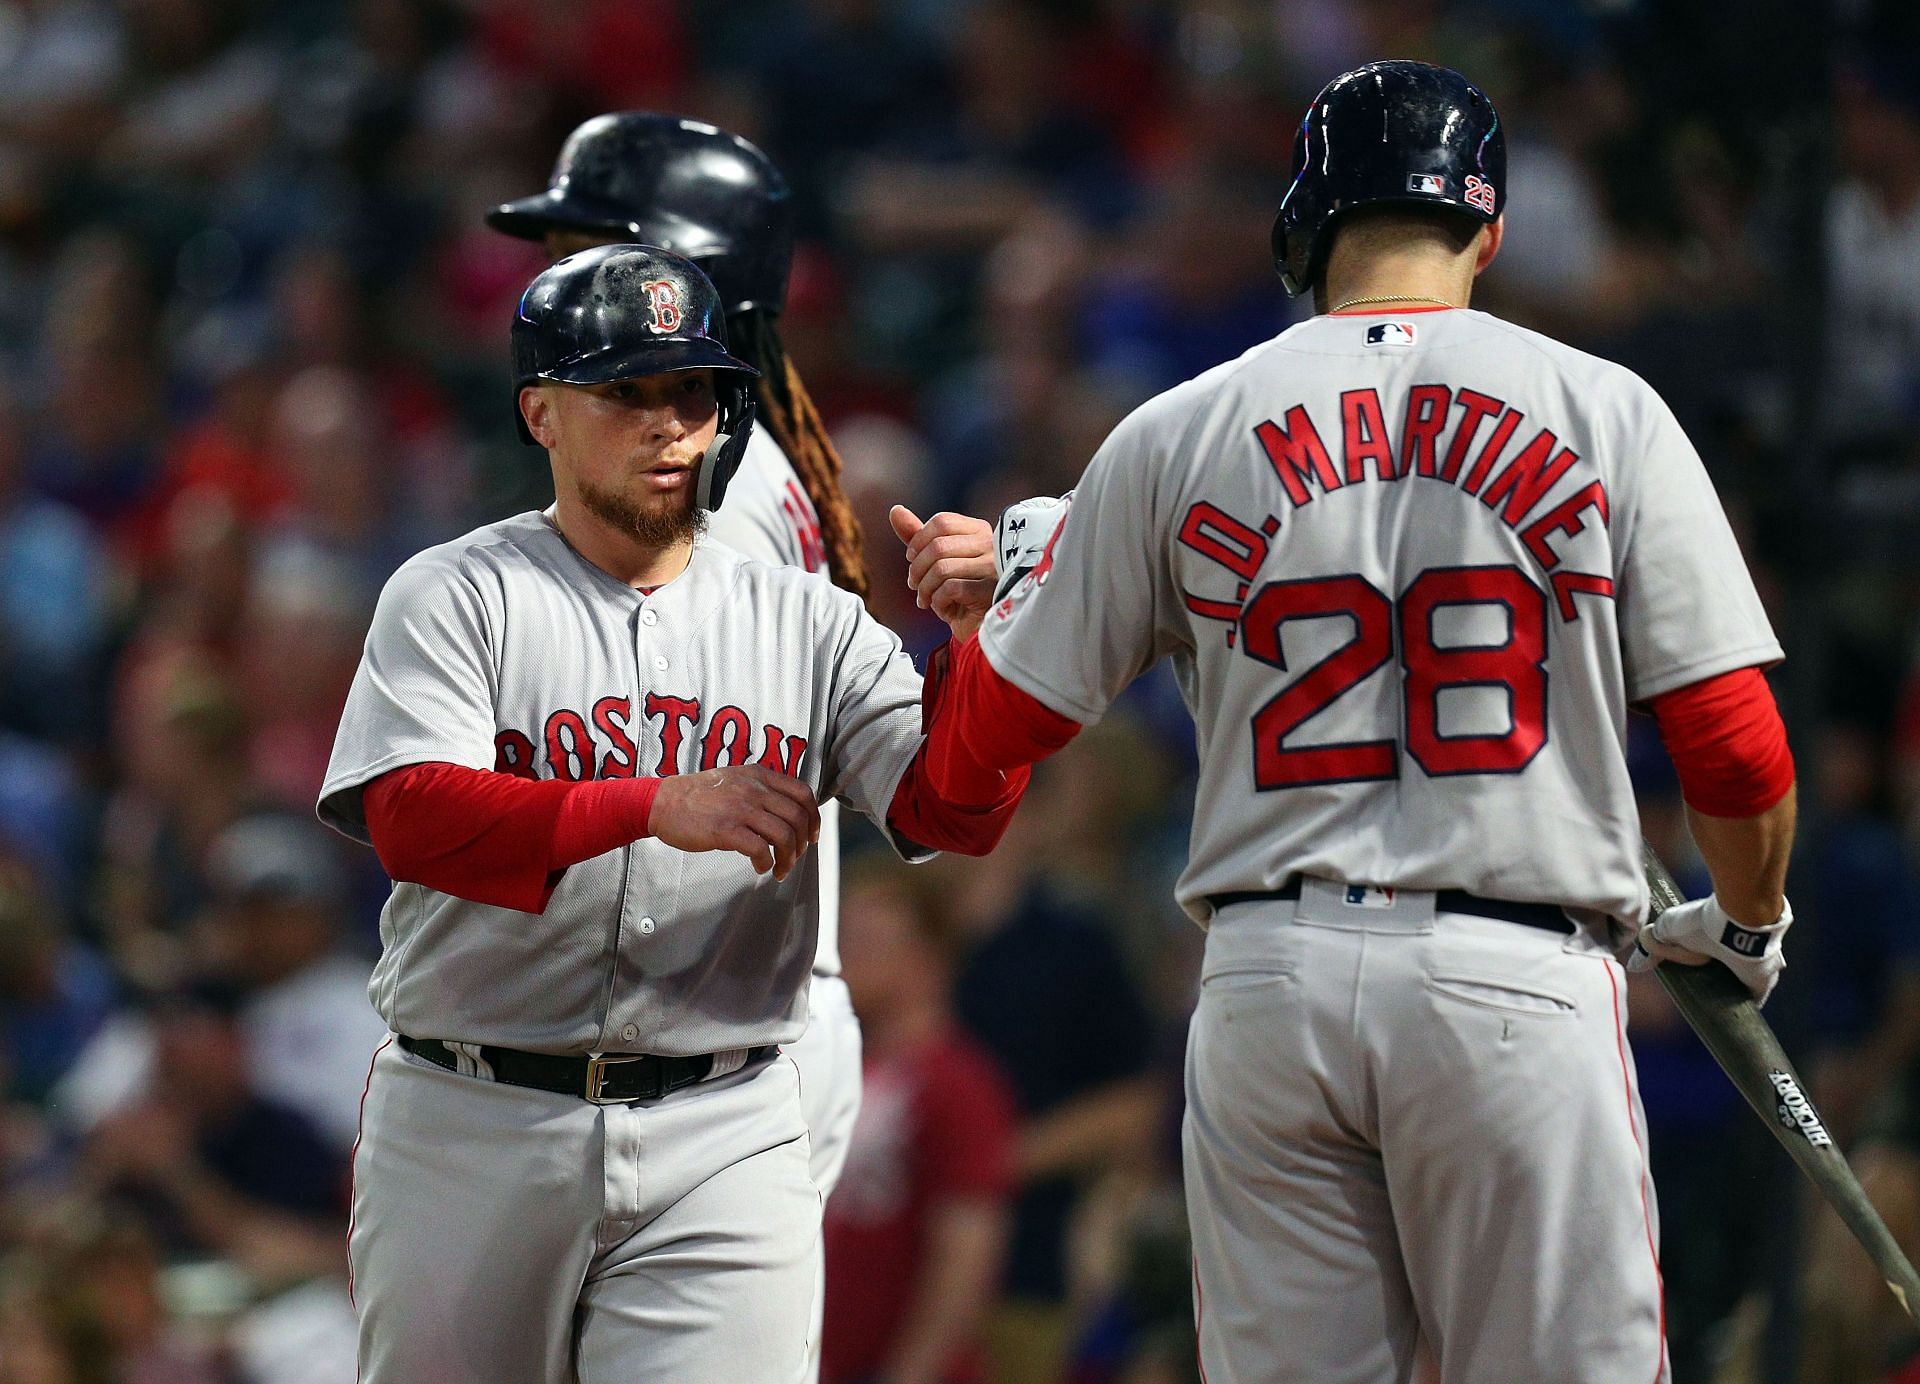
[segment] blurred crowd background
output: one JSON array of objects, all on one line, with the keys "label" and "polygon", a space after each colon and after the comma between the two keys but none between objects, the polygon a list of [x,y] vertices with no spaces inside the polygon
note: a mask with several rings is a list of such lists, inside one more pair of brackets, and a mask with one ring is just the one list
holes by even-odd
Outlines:
[{"label": "blurred crowd background", "polygon": [[[600,111],[649,107],[705,117],[762,143],[796,186],[802,230],[783,335],[839,444],[877,578],[874,610],[923,653],[942,633],[912,602],[883,513],[890,502],[991,514],[1014,497],[1068,488],[1105,432],[1139,400],[1265,340],[1293,319],[1266,250],[1298,113],[1327,77],[1371,57],[1427,57],[1468,71],[1503,111],[1511,160],[1508,242],[1475,303],[1636,368],[1674,404],[1723,491],[1791,657],[1776,677],[1803,776],[1792,966],[1769,1012],[1911,1254],[1920,1242],[1920,675],[1920,13],[1910,4],[1619,0],[0,0],[0,1384],[343,1384],[354,1377],[345,1254],[348,1166],[367,1059],[383,1030],[363,995],[386,883],[373,856],[323,833],[310,810],[376,592],[410,552],[547,498],[545,469],[508,426],[507,322],[540,251],[482,227],[488,206],[540,188],[564,133]],[[867,855],[849,862],[845,962],[868,1035],[867,1113],[829,1220],[828,1380],[841,1384],[1167,1384],[1195,1379],[1177,1142],[1181,1052],[1202,936],[1170,903],[1191,804],[1192,738],[1169,683],[1153,677],[1047,770],[997,856],[903,872]],[[1634,983],[1634,1042],[1652,1130],[1677,1381],[1920,1381],[1920,1341],[1651,983]],[[1670,769],[1645,735],[1635,765],[1650,837],[1699,886]],[[928,1373],[899,1369],[907,1336],[953,1325],[967,1343]]]}]

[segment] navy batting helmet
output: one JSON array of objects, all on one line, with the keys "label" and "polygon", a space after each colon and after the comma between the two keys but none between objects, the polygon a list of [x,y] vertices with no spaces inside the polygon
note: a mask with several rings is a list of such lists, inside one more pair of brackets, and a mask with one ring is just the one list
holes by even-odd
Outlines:
[{"label": "navy batting helmet", "polygon": [[729,314],[752,310],[777,315],[784,303],[793,242],[791,197],[787,183],[765,154],[745,139],[692,119],[647,112],[623,112],[597,116],[576,128],[562,147],[546,192],[497,206],[487,217],[489,226],[520,238],[539,240],[551,229],[569,229],[663,246],[696,261],[714,282]]},{"label": "navy batting helmet", "polygon": [[669,251],[648,245],[620,244],[599,247],[560,259],[535,278],[520,298],[511,333],[516,419],[523,442],[534,443],[519,409],[519,390],[540,381],[587,386],[702,367],[714,370],[719,407],[719,435],[703,458],[695,484],[695,504],[702,509],[716,509],[744,451],[755,416],[749,388],[758,372],[728,352],[724,311],[714,286],[693,262]]},{"label": "navy batting helmet", "polygon": [[1492,103],[1478,87],[1453,70],[1415,61],[1395,60],[1367,64],[1335,78],[1314,98],[1295,136],[1292,179],[1271,232],[1274,257],[1288,294],[1298,295],[1310,289],[1323,270],[1337,221],[1355,207],[1392,203],[1445,208],[1484,223],[1494,222],[1505,205],[1505,138]]}]

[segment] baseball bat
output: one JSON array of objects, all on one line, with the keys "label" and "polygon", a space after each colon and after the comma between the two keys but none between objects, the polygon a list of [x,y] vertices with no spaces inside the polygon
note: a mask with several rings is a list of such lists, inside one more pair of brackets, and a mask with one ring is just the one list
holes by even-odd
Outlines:
[{"label": "baseball bat", "polygon": [[[1661,964],[1655,972],[1679,1009],[1729,1078],[1864,1248],[1906,1313],[1920,1323],[1920,1277],[1899,1247],[1830,1135],[1778,1040],[1745,986],[1722,963],[1713,960],[1703,965]],[[1651,893],[1650,921],[1686,899],[1650,846],[1644,846],[1644,866]]]}]

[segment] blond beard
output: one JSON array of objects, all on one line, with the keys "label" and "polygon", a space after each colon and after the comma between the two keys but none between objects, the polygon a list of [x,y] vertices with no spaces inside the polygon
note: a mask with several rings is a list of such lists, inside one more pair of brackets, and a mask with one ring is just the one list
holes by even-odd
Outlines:
[{"label": "blond beard", "polygon": [[707,527],[707,514],[690,504],[674,509],[643,507],[629,495],[584,484],[579,485],[580,500],[589,513],[643,546],[662,548],[699,537]]}]

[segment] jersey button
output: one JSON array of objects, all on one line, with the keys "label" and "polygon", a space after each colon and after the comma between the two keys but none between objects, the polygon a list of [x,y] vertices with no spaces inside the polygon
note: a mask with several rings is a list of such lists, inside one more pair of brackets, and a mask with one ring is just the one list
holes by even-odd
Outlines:
[{"label": "jersey button", "polygon": [[643,917],[638,924],[639,930],[643,935],[650,935],[655,931],[656,925],[653,919],[649,917]]},{"label": "jersey button", "polygon": [[667,671],[669,664],[668,659],[662,655],[656,655],[653,660],[653,665],[656,671],[663,672]]},{"label": "jersey button", "polygon": [[656,612],[650,608],[641,611],[640,619],[642,624],[650,627],[658,624],[658,616]]},{"label": "jersey button", "polygon": [[621,1038],[627,1042],[632,1042],[637,1040],[639,1033],[637,1026],[632,1024],[628,1024],[623,1027],[621,1031]]}]

